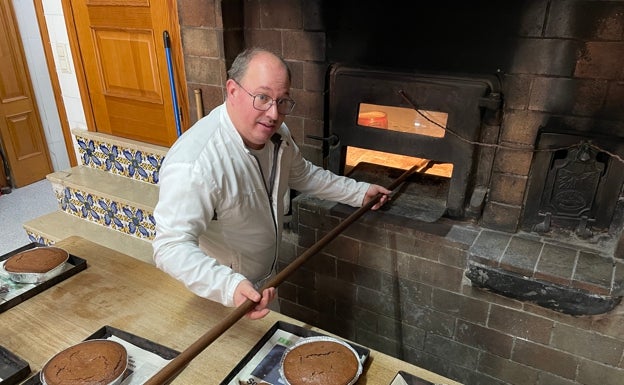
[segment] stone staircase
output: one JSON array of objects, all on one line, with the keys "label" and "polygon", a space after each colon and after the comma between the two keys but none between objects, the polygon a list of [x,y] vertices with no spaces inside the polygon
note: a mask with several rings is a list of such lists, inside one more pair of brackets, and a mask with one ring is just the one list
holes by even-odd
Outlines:
[{"label": "stone staircase", "polygon": [[47,178],[51,183],[59,204],[59,210],[24,223],[24,227],[31,241],[49,245],[72,235],[78,235],[102,245],[153,264],[151,241],[156,233],[153,212],[158,196],[158,171],[168,148],[98,133],[74,129],[72,133],[78,146],[80,157],[78,166],[49,174]]}]

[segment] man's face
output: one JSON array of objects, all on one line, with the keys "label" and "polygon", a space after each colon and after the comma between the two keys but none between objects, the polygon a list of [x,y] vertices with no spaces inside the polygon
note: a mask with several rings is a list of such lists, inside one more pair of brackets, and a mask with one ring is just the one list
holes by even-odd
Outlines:
[{"label": "man's face", "polygon": [[[280,60],[268,54],[260,54],[253,58],[245,75],[238,83],[231,78],[226,82],[228,111],[237,130],[248,147],[256,149],[262,148],[284,121],[285,115],[278,113],[275,100],[289,97],[289,85],[287,72]],[[272,99],[273,103],[268,110],[262,111],[255,108],[253,95],[263,94]]]}]

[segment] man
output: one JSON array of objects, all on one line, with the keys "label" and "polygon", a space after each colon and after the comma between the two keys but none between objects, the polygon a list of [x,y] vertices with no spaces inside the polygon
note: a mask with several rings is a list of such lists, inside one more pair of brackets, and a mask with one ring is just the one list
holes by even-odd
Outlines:
[{"label": "man", "polygon": [[329,172],[304,159],[283,122],[296,103],[290,98],[291,73],[283,59],[264,49],[249,49],[238,55],[228,73],[225,103],[217,107],[181,136],[169,150],[159,172],[160,195],[154,214],[156,222],[156,235],[153,243],[155,264],[161,269],[182,282],[194,293],[227,306],[238,306],[248,299],[257,304],[246,316],[254,319],[263,318],[269,311],[268,305],[276,295],[276,288],[268,288],[261,293],[257,292],[275,272],[289,189],[359,207],[381,194],[380,201],[372,207],[376,210],[387,201],[390,191],[381,186],[361,182]]}]

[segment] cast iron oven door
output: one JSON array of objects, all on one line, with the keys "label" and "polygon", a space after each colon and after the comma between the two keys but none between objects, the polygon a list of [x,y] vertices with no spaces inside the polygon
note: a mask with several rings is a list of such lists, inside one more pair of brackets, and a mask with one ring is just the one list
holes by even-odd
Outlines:
[{"label": "cast iron oven door", "polygon": [[[446,208],[445,214],[451,217],[463,217],[466,205],[477,188],[485,189],[488,181],[475,179],[476,174],[489,175],[491,162],[479,161],[479,146],[475,144],[480,141],[485,116],[493,111],[498,112],[501,105],[499,83],[495,77],[468,77],[415,73],[405,73],[369,68],[357,68],[336,64],[331,67],[328,76],[328,116],[326,137],[331,140],[327,148],[327,168],[339,174],[344,174],[346,150],[349,146],[430,160],[441,163],[452,163],[452,170],[443,204]],[[445,127],[441,125],[443,134],[437,137],[408,132],[383,129],[358,124],[358,117],[362,103],[423,111],[443,112],[447,114]]]},{"label": "cast iron oven door", "polygon": [[582,134],[562,130],[552,132],[544,131],[539,133],[536,152],[532,164],[528,187],[523,226],[525,230],[543,233],[550,231],[552,226],[572,230],[582,239],[608,232],[611,228],[616,214],[621,189],[624,183],[624,165],[614,158],[624,153],[624,145],[620,138],[586,133]]}]

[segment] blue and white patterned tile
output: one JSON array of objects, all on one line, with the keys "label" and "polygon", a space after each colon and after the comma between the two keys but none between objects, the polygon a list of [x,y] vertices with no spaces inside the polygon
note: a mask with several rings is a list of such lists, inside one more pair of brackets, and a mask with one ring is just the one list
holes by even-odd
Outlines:
[{"label": "blue and white patterned tile", "polygon": [[54,242],[46,238],[39,234],[34,233],[30,231],[26,231],[28,237],[31,242],[33,242],[46,246],[50,246],[54,244]]},{"label": "blue and white patterned tile", "polygon": [[136,149],[125,148],[121,148],[117,145],[83,137],[76,136],[76,139],[82,163],[85,165],[115,174],[149,183],[158,183],[158,173],[163,160],[164,156]]},{"label": "blue and white patterned tile", "polygon": [[95,196],[73,188],[65,187],[60,198],[60,207],[65,212],[81,218],[141,239],[152,240],[155,235],[155,222],[153,213],[105,198]]}]

